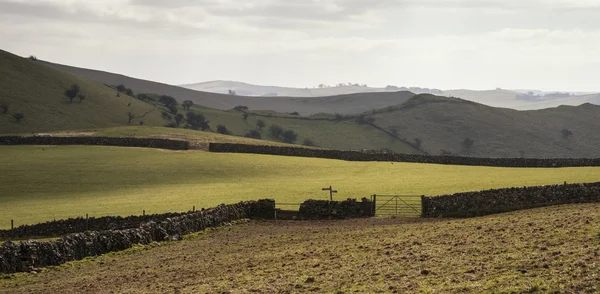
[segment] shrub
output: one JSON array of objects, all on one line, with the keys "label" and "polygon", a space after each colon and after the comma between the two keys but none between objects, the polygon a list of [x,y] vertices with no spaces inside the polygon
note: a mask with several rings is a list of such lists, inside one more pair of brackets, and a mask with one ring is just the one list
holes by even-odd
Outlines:
[{"label": "shrub", "polygon": [[470,149],[474,145],[474,141],[467,137],[463,142],[463,147],[466,149]]},{"label": "shrub", "polygon": [[194,103],[190,100],[186,100],[184,101],[183,101],[182,105],[185,110],[189,110],[192,105],[193,107]]},{"label": "shrub", "polygon": [[308,146],[315,146],[314,142],[310,139],[306,138],[305,140],[304,138],[303,145]]},{"label": "shrub", "polygon": [[24,114],[20,113],[14,113],[13,116],[15,118],[16,122],[20,122],[22,118],[23,119],[24,118]]},{"label": "shrub", "polygon": [[81,104],[82,102],[82,101],[86,99],[86,95],[80,94],[78,94],[78,97],[80,101]]},{"label": "shrub", "polygon": [[261,133],[255,130],[253,130],[249,131],[246,135],[246,137],[251,138],[258,139],[262,139],[262,137]]},{"label": "shrub", "polygon": [[202,114],[197,114],[193,112],[189,112],[186,114],[186,118],[188,123],[187,127],[188,127],[195,130],[201,129],[203,131],[210,129],[209,122]]},{"label": "shrub", "polygon": [[567,139],[573,134],[572,131],[569,130],[565,128],[566,129],[562,129],[561,132],[564,139]]},{"label": "shrub", "polygon": [[229,130],[224,126],[222,125],[218,125],[217,128],[217,133],[228,135],[230,134]]},{"label": "shrub", "polygon": [[233,110],[238,111],[247,111],[250,109],[246,106],[240,105],[239,106],[235,106],[233,109]]},{"label": "shrub", "polygon": [[174,118],[176,126],[179,126],[184,119],[184,116],[180,113],[179,113],[175,115]]},{"label": "shrub", "polygon": [[289,143],[294,143],[297,139],[297,134],[292,130],[287,130],[281,134],[282,137],[284,142]]},{"label": "shrub", "polygon": [[6,114],[8,112],[9,108],[8,104],[4,103],[0,104],[0,109],[1,109],[3,114]]},{"label": "shrub", "polygon": [[166,95],[162,95],[159,99],[159,103],[161,103],[168,108],[172,106],[177,106],[177,102],[176,99],[170,96]]},{"label": "shrub", "polygon": [[262,120],[258,120],[257,122],[257,126],[259,129],[260,130],[266,126],[265,122]]},{"label": "shrub", "polygon": [[277,125],[271,125],[269,129],[269,131],[274,138],[279,138],[282,134],[284,132],[283,128]]}]

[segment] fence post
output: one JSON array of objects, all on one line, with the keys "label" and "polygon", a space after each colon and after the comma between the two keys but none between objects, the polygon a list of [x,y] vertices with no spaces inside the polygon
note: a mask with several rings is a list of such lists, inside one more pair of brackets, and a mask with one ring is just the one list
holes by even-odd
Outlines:
[{"label": "fence post", "polygon": [[141,216],[145,216],[145,210],[143,210],[143,215]]},{"label": "fence post", "polygon": [[86,219],[85,230],[88,231],[89,229],[89,216],[86,212]]},{"label": "fence post", "polygon": [[374,194],[373,196],[372,194],[373,210],[373,216],[376,216],[376,194]]},{"label": "fence post", "polygon": [[425,217],[427,215],[425,196],[423,195],[421,195],[421,217]]},{"label": "fence post", "polygon": [[395,214],[398,215],[398,200],[399,196],[396,196],[395,199]]},{"label": "fence post", "polygon": [[15,220],[11,219],[11,234],[14,239],[14,221]]},{"label": "fence post", "polygon": [[195,212],[195,206],[193,206],[193,208],[192,212]]}]

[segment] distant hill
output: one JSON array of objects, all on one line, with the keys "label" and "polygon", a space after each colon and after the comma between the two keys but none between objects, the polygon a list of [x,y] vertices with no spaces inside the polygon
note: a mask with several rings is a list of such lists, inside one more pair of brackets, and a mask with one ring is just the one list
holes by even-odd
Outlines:
[{"label": "distant hill", "polygon": [[510,109],[496,108],[464,100],[428,95],[419,95],[401,105],[367,116],[375,119],[375,124],[389,131],[396,132],[399,137],[414,141],[419,140],[423,149],[431,154],[449,153],[468,156],[491,157],[600,157],[600,106],[589,104],[578,106],[563,106],[542,110],[520,111]]},{"label": "distant hill", "polygon": [[[0,104],[8,105],[8,111],[4,115],[0,109],[0,133],[17,133],[40,132],[68,129],[74,129],[112,127],[129,125],[128,112],[137,117],[149,112],[145,117],[132,119],[131,124],[138,124],[142,120],[145,125],[156,126],[161,126],[168,122],[162,119],[160,109],[154,106],[125,95],[116,96],[116,91],[97,82],[92,81],[83,77],[52,69],[36,61],[20,57],[4,51],[0,50]],[[76,97],[71,104],[64,93],[73,84],[78,84],[85,99],[81,101]],[[19,122],[12,116],[16,113],[21,113],[25,116]]]},{"label": "distant hill", "polygon": [[270,110],[278,112],[297,112],[303,115],[309,115],[319,113],[329,113],[352,114],[402,103],[415,94],[406,91],[382,93],[359,93],[355,94],[308,98],[288,97],[251,97],[236,95],[221,94],[197,91],[170,85],[128,77],[123,75],[45,62],[43,63],[52,68],[83,76],[92,80],[111,85],[123,84],[130,88],[136,93],[152,93],[169,95],[180,101],[190,100],[197,104],[216,109],[227,110],[239,105],[244,105],[253,110]]},{"label": "distant hill", "polygon": [[255,85],[241,82],[231,81],[211,81],[192,84],[181,85],[181,87],[199,91],[225,94],[229,94],[229,91],[235,91],[237,95],[252,96],[266,96],[271,97],[276,96],[299,97],[317,97],[343,95],[349,94],[408,91],[417,94],[425,93],[440,94],[443,92],[437,89],[430,89],[415,87],[403,87],[389,86],[385,88],[369,87],[356,84],[350,85],[327,86],[308,88],[300,88],[273,86],[269,86]]}]

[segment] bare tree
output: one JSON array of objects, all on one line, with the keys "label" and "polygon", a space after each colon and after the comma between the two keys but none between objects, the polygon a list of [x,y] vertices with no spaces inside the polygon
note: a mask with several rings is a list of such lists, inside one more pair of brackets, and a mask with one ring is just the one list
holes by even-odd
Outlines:
[{"label": "bare tree", "polygon": [[568,139],[572,134],[573,136],[573,132],[565,128],[566,129],[562,129],[561,132],[564,139]]},{"label": "bare tree", "polygon": [[13,116],[18,124],[21,120],[22,119],[24,118],[24,114],[20,113],[14,113]]},{"label": "bare tree", "polygon": [[257,125],[260,131],[261,130],[266,126],[265,122],[262,120],[258,120],[257,123]]},{"label": "bare tree", "polygon": [[128,124],[131,124],[131,122],[133,119],[142,118],[153,112],[153,110],[147,110],[143,115],[137,116],[136,116],[130,112],[128,114]]}]

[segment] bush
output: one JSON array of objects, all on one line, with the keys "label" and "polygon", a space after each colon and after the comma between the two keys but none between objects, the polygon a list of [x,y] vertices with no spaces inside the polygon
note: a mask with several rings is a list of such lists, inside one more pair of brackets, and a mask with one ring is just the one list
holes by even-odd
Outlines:
[{"label": "bush", "polygon": [[294,143],[297,139],[297,134],[292,130],[287,130],[281,134],[282,137],[284,142],[289,143]]},{"label": "bush", "polygon": [[250,109],[246,106],[240,105],[235,107],[234,106],[233,110],[238,111],[247,111]]},{"label": "bush", "polygon": [[283,128],[277,125],[271,125],[269,129],[269,131],[274,138],[279,138],[282,134],[284,132]]},{"label": "bush", "polygon": [[185,110],[189,110],[192,105],[193,107],[194,103],[190,100],[185,100],[182,104],[182,105]]},{"label": "bush", "polygon": [[20,113],[16,113],[14,114],[13,115],[14,119],[15,117],[16,122],[20,122],[22,118],[23,119],[24,118],[24,114]]},{"label": "bush", "polygon": [[168,108],[172,107],[173,106],[177,107],[177,103],[176,99],[170,96],[165,95],[161,95],[159,99],[159,103],[161,103]]},{"label": "bush", "polygon": [[6,114],[8,112],[9,108],[8,104],[4,103],[0,104],[0,109],[1,109],[3,114]]},{"label": "bush", "polygon": [[304,138],[303,145],[308,146],[315,146],[314,142],[310,139],[306,138],[305,140]]},{"label": "bush", "polygon": [[77,97],[80,91],[80,87],[78,84],[74,84],[72,85],[71,85],[70,89],[66,90],[64,94],[68,98],[70,103],[72,103],[73,99]]},{"label": "bush", "polygon": [[228,129],[224,126],[222,125],[218,125],[217,128],[217,133],[228,135],[231,134]]},{"label": "bush", "polygon": [[266,126],[265,122],[262,120],[258,120],[257,122],[257,126],[259,129],[260,130]]},{"label": "bush", "polygon": [[176,126],[179,126],[184,119],[184,116],[180,113],[179,113],[175,115],[174,118]]},{"label": "bush", "polygon": [[82,101],[86,99],[86,95],[80,94],[78,94],[78,97],[80,101],[81,104],[82,102]]},{"label": "bush", "polygon": [[201,114],[197,114],[193,112],[189,112],[186,114],[186,118],[188,123],[187,127],[196,130],[200,129],[203,131],[210,129],[209,121],[205,119],[205,117]]},{"label": "bush", "polygon": [[262,139],[262,137],[261,133],[255,130],[253,130],[249,131],[246,135],[246,137],[251,138],[258,139]]},{"label": "bush", "polygon": [[568,139],[573,133],[573,132],[565,128],[566,129],[562,129],[561,132],[564,139]]}]

